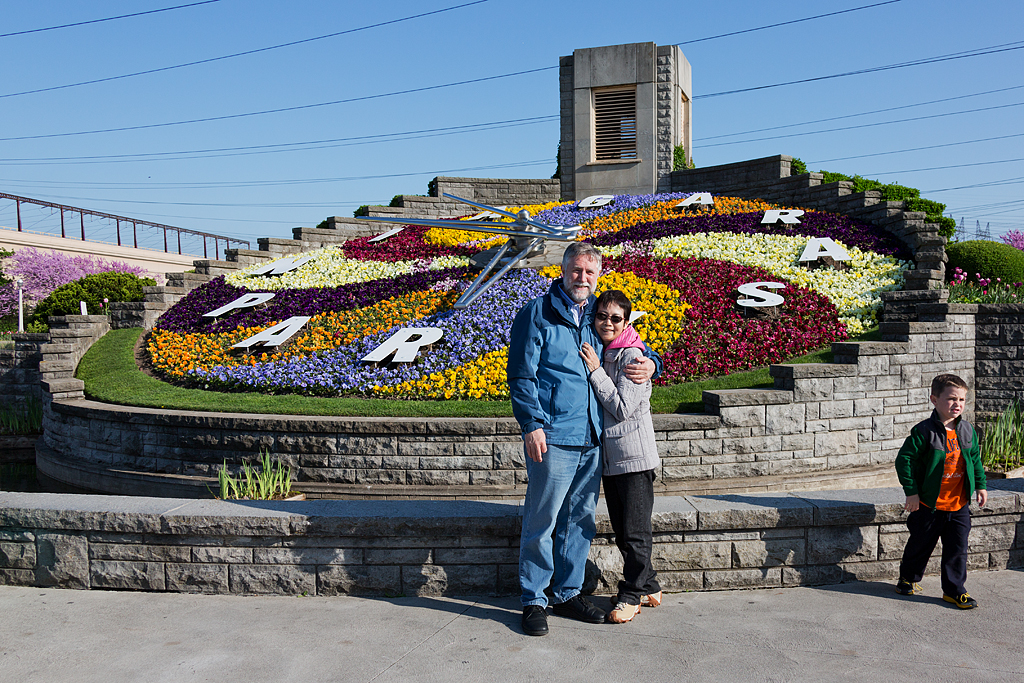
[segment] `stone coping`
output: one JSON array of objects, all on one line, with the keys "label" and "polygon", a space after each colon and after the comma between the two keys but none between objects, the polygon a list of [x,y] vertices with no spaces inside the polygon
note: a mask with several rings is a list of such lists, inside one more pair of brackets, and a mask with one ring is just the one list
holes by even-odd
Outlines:
[{"label": "stone coping", "polygon": [[[247,429],[258,424],[260,429],[276,431],[318,433],[326,431],[356,434],[461,434],[468,435],[521,434],[521,430],[514,417],[384,417],[362,416],[319,416],[192,411],[122,405],[79,399],[52,402],[52,409],[56,412],[75,417],[88,418],[101,417],[105,420],[132,423],[143,421],[147,424],[173,427]],[[666,430],[707,429],[717,427],[721,421],[718,416],[703,414],[657,414],[653,416],[656,429]]]},{"label": "stone coping", "polygon": [[[520,502],[496,500],[474,501],[393,500],[233,501],[71,494],[0,492],[0,528],[44,528],[52,530],[184,535],[365,535],[369,532],[405,536],[439,531],[478,534],[489,527],[518,528],[523,508]],[[687,530],[712,531],[904,522],[904,493],[900,487],[883,488],[779,493],[760,493],[656,497],[652,519],[655,534]],[[971,515],[1024,513],[1024,479],[1002,479],[989,481],[989,500],[984,510],[971,503]],[[611,532],[603,497],[598,508],[598,533]]]}]

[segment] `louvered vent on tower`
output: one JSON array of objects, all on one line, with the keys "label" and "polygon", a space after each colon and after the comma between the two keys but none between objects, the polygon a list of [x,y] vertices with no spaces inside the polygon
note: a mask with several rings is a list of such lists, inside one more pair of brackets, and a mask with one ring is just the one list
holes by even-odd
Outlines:
[{"label": "louvered vent on tower", "polygon": [[636,87],[594,90],[595,134],[595,142],[596,160],[637,159],[637,138]]}]

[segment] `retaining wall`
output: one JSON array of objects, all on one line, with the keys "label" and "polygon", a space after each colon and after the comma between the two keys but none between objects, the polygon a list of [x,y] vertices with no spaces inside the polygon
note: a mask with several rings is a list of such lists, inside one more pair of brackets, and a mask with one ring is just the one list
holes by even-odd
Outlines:
[{"label": "retaining wall", "polygon": [[[519,593],[517,565],[522,510],[516,503],[457,501],[319,501],[300,503],[202,501],[46,494],[0,493],[0,584],[67,588],[250,594],[323,595],[470,595]],[[895,579],[907,535],[901,488],[780,495],[658,497],[655,508],[653,564],[666,591],[760,588]],[[968,547],[968,569],[982,570],[1024,566],[1023,481],[1005,480],[991,484],[989,501],[984,511],[972,506],[973,526]],[[586,591],[613,593],[621,576],[621,559],[602,508],[587,571]],[[940,548],[929,563],[929,573],[937,573]]]},{"label": "retaining wall", "polygon": [[[225,461],[235,471],[265,448],[296,471],[300,488],[312,495],[356,497],[521,497],[526,484],[520,430],[514,419],[350,418],[213,414],[99,404],[65,393],[66,400],[55,400],[44,409],[44,436],[37,447],[39,472],[62,483],[98,492],[206,496],[215,474]],[[858,469],[867,477],[876,471],[892,480],[891,464],[910,427],[930,415],[929,388],[932,376],[949,371],[975,381],[974,312],[943,304],[928,304],[928,322],[885,322],[880,331],[893,341],[833,343],[834,363],[771,366],[774,388],[704,392],[706,414],[656,415],[653,420],[662,463],[657,474],[663,491],[814,489],[845,485],[835,475]]]}]

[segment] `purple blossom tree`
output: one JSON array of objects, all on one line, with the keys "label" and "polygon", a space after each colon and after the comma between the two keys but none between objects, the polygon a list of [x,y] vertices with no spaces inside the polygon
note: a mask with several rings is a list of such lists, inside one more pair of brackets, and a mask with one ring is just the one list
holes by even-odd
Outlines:
[{"label": "purple blossom tree", "polygon": [[115,272],[130,273],[141,276],[146,274],[145,269],[122,261],[107,261],[94,256],[71,256],[55,251],[44,251],[29,247],[18,250],[4,261],[2,271],[12,281],[0,287],[0,318],[17,313],[18,292],[15,280],[20,277],[23,281],[23,293],[26,305],[33,307],[60,286],[79,279],[87,275],[104,272]]}]

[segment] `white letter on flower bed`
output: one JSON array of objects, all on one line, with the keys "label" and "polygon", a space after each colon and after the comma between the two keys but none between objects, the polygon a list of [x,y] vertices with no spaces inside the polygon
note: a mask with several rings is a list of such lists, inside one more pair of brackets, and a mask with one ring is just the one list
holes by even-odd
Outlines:
[{"label": "white letter on flower bed", "polygon": [[427,327],[425,328],[403,328],[393,334],[390,338],[361,360],[365,362],[383,362],[391,353],[395,354],[391,362],[413,362],[420,348],[438,341],[443,336],[443,329]]},{"label": "white letter on flower bed", "polygon": [[239,348],[249,352],[253,346],[279,347],[300,331],[310,319],[310,316],[294,316],[232,346],[232,348]]},{"label": "white letter on flower bed", "polygon": [[368,243],[373,243],[377,242],[382,241],[394,235],[399,233],[405,229],[405,226],[402,226],[378,235],[368,240]]},{"label": "white letter on flower bed", "polygon": [[681,208],[693,205],[714,205],[714,201],[710,193],[695,193],[676,204],[674,208]]},{"label": "white letter on flower bed", "polygon": [[800,224],[798,217],[806,213],[802,210],[766,210],[763,218],[760,224],[775,224],[781,219],[784,224]]},{"label": "white letter on flower bed", "polygon": [[738,289],[739,293],[751,297],[755,299],[741,299],[737,301],[737,305],[748,307],[766,307],[777,306],[785,302],[783,297],[769,292],[762,291],[760,288],[777,289],[785,288],[785,284],[774,282],[757,282],[742,284]]},{"label": "white letter on flower bed", "polygon": [[848,261],[850,258],[846,250],[830,238],[811,238],[808,242],[799,259],[800,263],[817,261],[824,256],[831,257],[835,262],[844,261]]},{"label": "white letter on flower bed", "polygon": [[265,265],[247,275],[250,277],[260,275],[280,275],[296,269],[307,262],[313,257],[292,256],[281,259]]},{"label": "white letter on flower bed", "polygon": [[[483,211],[470,217],[465,220],[477,220],[498,219],[506,217],[493,211]],[[505,206],[494,207],[503,210],[508,208]]]},{"label": "white letter on flower bed", "polygon": [[614,200],[614,195],[593,195],[595,196],[590,196],[582,200],[578,203],[578,208],[595,208],[611,204]]},{"label": "white letter on flower bed", "polygon": [[202,316],[214,318],[233,310],[244,308],[253,307],[266,302],[275,297],[275,293],[249,293],[221,307],[207,313]]}]

